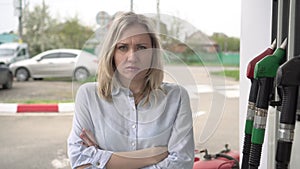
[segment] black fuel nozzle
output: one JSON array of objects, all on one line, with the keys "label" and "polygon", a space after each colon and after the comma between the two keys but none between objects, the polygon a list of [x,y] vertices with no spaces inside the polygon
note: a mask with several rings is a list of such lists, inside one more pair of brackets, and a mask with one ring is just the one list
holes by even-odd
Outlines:
[{"label": "black fuel nozzle", "polygon": [[276,80],[276,85],[282,89],[282,103],[279,128],[277,141],[276,162],[276,169],[288,169],[291,153],[293,141],[295,124],[296,120],[296,116],[298,97],[298,88],[300,84],[300,56],[291,59],[282,65],[278,70]]}]

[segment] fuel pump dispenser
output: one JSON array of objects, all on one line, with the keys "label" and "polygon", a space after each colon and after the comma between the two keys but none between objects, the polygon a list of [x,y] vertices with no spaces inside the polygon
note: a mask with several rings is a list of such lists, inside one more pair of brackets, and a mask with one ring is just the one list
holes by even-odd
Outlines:
[{"label": "fuel pump dispenser", "polygon": [[286,40],[282,43],[281,47],[276,49],[272,55],[267,56],[257,63],[255,67],[254,74],[254,78],[258,80],[259,86],[255,109],[255,113],[252,132],[251,143],[250,153],[249,160],[249,169],[257,169],[260,164],[261,153],[264,140],[265,131],[267,119],[268,110],[270,95],[273,89],[273,83],[276,76],[277,70],[280,65],[285,61],[285,52]]},{"label": "fuel pump dispenser", "polygon": [[298,88],[300,84],[300,56],[291,59],[281,66],[278,70],[277,74],[276,83],[278,87],[282,88],[283,99],[282,100],[282,106],[281,110],[279,127],[277,143],[276,160],[276,169],[288,169],[290,161],[293,141],[296,118],[297,103],[298,97]]},{"label": "fuel pump dispenser", "polygon": [[248,169],[248,164],[250,152],[253,123],[255,110],[255,106],[257,97],[258,89],[259,88],[258,81],[257,79],[254,79],[254,71],[256,63],[258,62],[265,57],[272,54],[273,53],[276,46],[276,40],[274,40],[271,46],[249,62],[247,69],[247,78],[249,78],[251,82],[250,93],[249,92],[248,104],[248,108],[246,118],[244,133],[244,140],[243,149],[242,154],[243,152],[242,164],[241,168],[244,169]]}]

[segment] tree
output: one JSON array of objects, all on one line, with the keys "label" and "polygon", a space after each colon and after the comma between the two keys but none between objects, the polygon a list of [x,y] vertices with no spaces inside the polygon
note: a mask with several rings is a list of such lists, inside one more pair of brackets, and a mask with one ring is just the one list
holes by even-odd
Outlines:
[{"label": "tree", "polygon": [[79,20],[77,16],[74,17],[69,19],[68,18],[66,22],[59,25],[59,33],[58,33],[60,41],[64,44],[61,44],[66,48],[71,48],[80,49],[85,45],[86,41],[90,38],[93,33],[93,30],[90,28],[86,26],[81,25]]},{"label": "tree", "polygon": [[56,36],[53,36],[53,33],[58,32],[56,31],[57,25],[57,20],[52,18],[51,17],[49,13],[49,7],[45,4],[44,0],[41,6],[35,6],[33,10],[34,11],[29,11],[28,5],[24,10],[24,18],[23,22],[24,30],[24,42],[28,43],[30,48],[31,56],[49,49],[57,47],[57,40]]},{"label": "tree", "polygon": [[24,42],[28,43],[30,52],[32,56],[42,52],[50,49],[63,48],[67,48],[82,49],[85,43],[90,37],[93,33],[92,29],[86,26],[81,25],[79,20],[77,16],[72,18],[66,19],[66,21],[62,23],[57,20],[59,19],[55,19],[50,16],[49,8],[43,0],[42,6],[35,6],[31,12],[27,5],[24,10],[24,19],[23,23],[24,29]]},{"label": "tree", "polygon": [[220,47],[220,50],[224,52],[229,52],[227,51],[234,52],[238,52],[239,50],[240,42],[239,38],[232,37],[228,37],[228,36],[222,33],[215,33],[210,37],[216,42],[217,42]]}]

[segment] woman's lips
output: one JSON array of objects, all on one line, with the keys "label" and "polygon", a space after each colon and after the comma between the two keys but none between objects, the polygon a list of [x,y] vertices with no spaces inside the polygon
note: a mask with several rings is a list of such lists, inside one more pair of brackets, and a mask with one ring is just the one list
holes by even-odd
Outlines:
[{"label": "woman's lips", "polygon": [[128,66],[124,68],[126,69],[126,70],[131,72],[135,72],[140,70],[141,69],[135,66]]}]

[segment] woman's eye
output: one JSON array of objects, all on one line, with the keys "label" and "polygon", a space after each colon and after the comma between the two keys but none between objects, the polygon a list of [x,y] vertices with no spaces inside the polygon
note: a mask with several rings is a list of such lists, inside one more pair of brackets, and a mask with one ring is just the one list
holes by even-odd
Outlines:
[{"label": "woman's eye", "polygon": [[127,46],[123,45],[119,46],[118,45],[117,49],[122,51],[126,51],[127,50]]},{"label": "woman's eye", "polygon": [[137,49],[140,50],[144,50],[148,48],[145,46],[138,46]]}]

